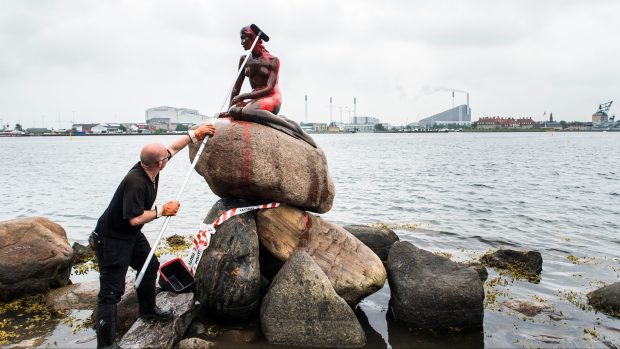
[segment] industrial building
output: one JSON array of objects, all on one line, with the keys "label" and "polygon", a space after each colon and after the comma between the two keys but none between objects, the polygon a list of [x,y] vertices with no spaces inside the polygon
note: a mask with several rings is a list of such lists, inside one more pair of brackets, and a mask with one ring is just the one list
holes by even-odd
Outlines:
[{"label": "industrial building", "polygon": [[146,110],[145,115],[147,124],[156,124],[157,128],[162,128],[170,130],[174,130],[177,124],[188,125],[193,125],[202,123],[211,119],[212,118],[201,114],[196,110],[184,108],[178,108],[166,106],[161,106],[159,107],[151,108]]},{"label": "industrial building", "polygon": [[437,125],[471,125],[471,109],[466,105],[460,105],[437,114],[428,117],[418,121],[418,124],[422,127],[428,128]]}]

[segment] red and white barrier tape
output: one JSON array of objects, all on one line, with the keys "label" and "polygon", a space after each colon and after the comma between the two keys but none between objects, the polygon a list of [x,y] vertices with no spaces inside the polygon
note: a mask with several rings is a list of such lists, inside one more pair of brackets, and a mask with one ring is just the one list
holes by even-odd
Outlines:
[{"label": "red and white barrier tape", "polygon": [[279,207],[282,203],[274,202],[270,203],[253,206],[237,208],[233,208],[225,212],[215,219],[213,223],[209,224],[201,223],[199,228],[199,232],[193,240],[194,245],[193,252],[190,258],[189,262],[192,273],[195,273],[194,261],[196,264],[196,268],[202,251],[207,248],[210,243],[211,235],[216,233],[216,228],[227,220],[237,215],[260,209],[266,209]]}]

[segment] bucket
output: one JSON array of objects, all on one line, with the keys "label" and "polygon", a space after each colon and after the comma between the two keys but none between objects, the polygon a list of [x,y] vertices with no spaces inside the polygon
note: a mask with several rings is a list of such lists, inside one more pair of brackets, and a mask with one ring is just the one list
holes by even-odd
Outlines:
[{"label": "bucket", "polygon": [[159,280],[159,284],[164,290],[179,293],[186,293],[192,291],[194,287],[195,280],[184,261],[180,258],[175,258],[160,266],[159,272],[160,276]]}]

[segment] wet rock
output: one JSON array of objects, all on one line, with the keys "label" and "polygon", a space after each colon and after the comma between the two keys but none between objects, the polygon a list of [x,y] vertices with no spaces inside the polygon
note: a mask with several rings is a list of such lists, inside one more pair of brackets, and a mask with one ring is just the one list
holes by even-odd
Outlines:
[{"label": "wet rock", "polygon": [[503,269],[508,269],[518,274],[531,275],[539,275],[542,270],[542,265],[543,261],[540,253],[535,251],[520,251],[505,249],[500,249],[491,254],[487,254],[481,257],[481,262],[486,265],[491,267]]},{"label": "wet rock", "polygon": [[46,303],[58,310],[94,310],[96,306],[99,289],[99,280],[92,280],[86,282],[68,285],[64,287],[52,290],[46,295]]},{"label": "wet rock", "polygon": [[488,272],[485,267],[481,263],[477,262],[469,262],[465,263],[460,263],[463,265],[477,272],[479,276],[481,281],[484,282],[488,277]]},{"label": "wet rock", "polygon": [[505,307],[520,313],[527,316],[531,317],[535,316],[544,311],[552,311],[553,307],[547,304],[539,302],[532,301],[525,299],[510,299],[512,300],[507,300],[502,303]]},{"label": "wet rock", "polygon": [[194,295],[191,293],[178,294],[171,292],[164,291],[159,293],[156,298],[158,306],[163,309],[170,309],[173,313],[173,319],[166,322],[160,322],[149,320],[138,319],[124,336],[119,344],[123,348],[172,348],[174,343],[180,339],[191,322],[193,306],[194,306]]},{"label": "wet rock", "polygon": [[[258,310],[260,299],[260,284],[259,245],[256,230],[255,212],[249,212],[229,219],[217,228],[217,232],[213,235],[210,245],[204,252],[199,262],[196,273],[196,296],[203,306],[204,310],[215,316],[233,319],[244,319],[249,317]],[[211,223],[221,214],[234,207],[243,207],[253,205],[253,203],[239,199],[222,199],[216,202],[206,217],[205,222]]]},{"label": "wet rock", "polygon": [[[55,309],[60,310],[95,310],[97,302],[97,297],[99,290],[99,280],[93,280],[85,282],[71,285],[50,291],[45,298],[46,303]],[[125,287],[125,291],[117,308],[117,333],[121,334],[126,332],[136,320],[138,316],[138,305],[136,292],[133,286],[133,277],[127,277]],[[90,322],[95,323],[95,313],[93,312]]]},{"label": "wet rock", "polygon": [[96,260],[95,252],[90,245],[86,246],[80,244],[75,241],[72,246],[73,253],[74,257],[73,264],[77,264],[86,262],[92,260]]},{"label": "wet rock", "polygon": [[180,341],[173,347],[176,349],[207,349],[215,347],[215,343],[199,338],[188,338]]},{"label": "wet rock", "polygon": [[338,294],[352,305],[383,287],[386,277],[386,271],[379,257],[359,240],[341,227],[326,221],[319,217],[289,206],[282,206],[278,208],[259,211],[257,215],[258,236],[261,242],[269,252],[282,261],[286,261],[296,248],[306,250],[327,276]]},{"label": "wet rock", "polygon": [[275,278],[267,294],[263,300],[260,314],[262,330],[269,343],[292,346],[335,347],[360,347],[365,345],[366,341],[364,333],[353,311],[341,297],[336,294],[328,278],[310,256],[304,250],[298,250],[293,253]]},{"label": "wet rock", "polygon": [[[335,193],[335,188],[329,172],[325,155],[319,148],[314,148],[303,141],[291,137],[270,127],[255,123],[240,121],[231,121],[227,118],[219,118],[216,123],[216,133],[209,141],[197,165],[195,170],[204,177],[212,191],[217,195],[224,198],[234,197],[252,200],[281,202],[315,212],[324,213],[331,209]],[[200,144],[190,144],[189,149],[190,159],[193,160]]]},{"label": "wet rock", "polygon": [[254,342],[258,339],[259,335],[259,330],[257,326],[250,326],[250,327],[235,329],[229,329],[222,331],[221,335],[217,339],[218,343],[219,342],[235,343],[240,345],[243,344]]},{"label": "wet rock", "polygon": [[419,249],[408,242],[398,242],[393,245],[388,257],[388,278],[391,291],[391,309],[395,318],[415,328],[446,328],[450,327],[477,328],[482,327],[484,311],[483,307],[484,293],[483,286],[476,272],[459,264],[425,250]]},{"label": "wet rock", "polygon": [[65,230],[59,225],[43,217],[23,218],[0,222],[0,301],[6,301],[18,297],[30,294],[34,294],[67,285],[70,281],[69,279],[73,255],[73,251],[67,239]]},{"label": "wet rock", "polygon": [[563,312],[559,311],[561,312],[555,312],[551,313],[548,315],[550,319],[555,321],[572,320],[573,318],[574,317],[563,314]]},{"label": "wet rock", "polygon": [[361,225],[348,225],[343,227],[346,230],[352,234],[377,254],[382,261],[387,261],[388,254],[390,249],[395,242],[400,240],[393,230],[386,228],[373,227]]},{"label": "wet rock", "polygon": [[206,327],[203,323],[194,321],[190,324],[188,331],[187,330],[186,335],[189,333],[200,336],[204,335],[207,331]]},{"label": "wet rock", "polygon": [[603,287],[591,292],[587,294],[588,302],[593,308],[597,310],[613,316],[620,317],[620,282],[616,282],[616,283],[609,285]]},{"label": "wet rock", "polygon": [[[96,306],[99,289],[99,280],[92,280],[84,282],[70,285],[57,289],[52,290],[46,295],[45,300],[47,304],[58,310],[94,310]],[[125,292],[121,299],[121,305],[126,300],[130,298],[136,298],[136,294],[133,285],[133,279],[127,276],[125,283]]]}]

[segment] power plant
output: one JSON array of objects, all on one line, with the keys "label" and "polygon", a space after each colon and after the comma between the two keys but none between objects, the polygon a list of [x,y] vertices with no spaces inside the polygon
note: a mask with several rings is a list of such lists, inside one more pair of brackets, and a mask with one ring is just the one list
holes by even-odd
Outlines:
[{"label": "power plant", "polygon": [[[452,108],[444,111],[425,118],[418,121],[419,126],[427,128],[437,125],[455,125],[462,126],[471,124],[471,110],[469,106],[469,93],[465,91],[453,90],[452,93]],[[455,92],[461,92],[466,94],[466,104],[461,105],[454,107],[454,98]]]}]

